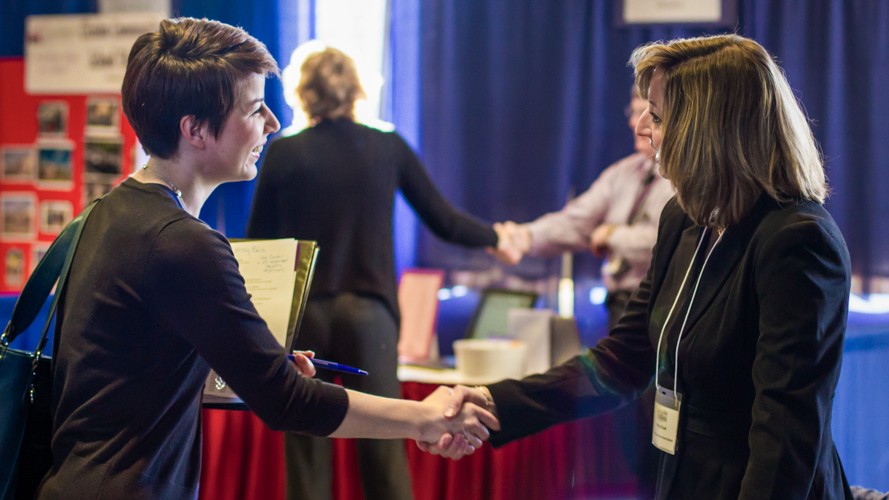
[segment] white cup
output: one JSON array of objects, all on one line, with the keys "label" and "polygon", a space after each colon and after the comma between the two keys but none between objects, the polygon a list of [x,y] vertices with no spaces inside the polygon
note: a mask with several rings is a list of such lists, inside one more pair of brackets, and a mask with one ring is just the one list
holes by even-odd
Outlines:
[{"label": "white cup", "polygon": [[469,381],[476,381],[481,384],[507,378],[520,378],[524,375],[527,346],[525,342],[521,341],[504,339],[462,339],[454,342],[454,347],[457,371]]}]

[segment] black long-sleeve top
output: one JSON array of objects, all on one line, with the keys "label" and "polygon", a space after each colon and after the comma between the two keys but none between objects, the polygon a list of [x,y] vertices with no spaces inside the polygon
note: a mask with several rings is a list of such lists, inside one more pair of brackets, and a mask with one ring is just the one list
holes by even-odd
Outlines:
[{"label": "black long-sleeve top", "polygon": [[200,414],[202,388],[212,366],[271,429],[327,435],[340,426],[349,405],[344,389],[301,376],[254,308],[227,239],[181,209],[169,188],[128,179],[97,204],[86,223],[60,303],[53,399],[54,417],[52,447],[54,467],[37,498],[44,499],[157,499],[194,498],[200,475],[201,452]]},{"label": "black long-sleeve top", "polygon": [[249,238],[275,238],[292,237],[319,241],[320,251],[310,296],[329,295],[347,291],[373,295],[384,300],[394,315],[398,319],[397,294],[393,241],[393,213],[395,194],[398,189],[421,219],[435,234],[446,241],[470,247],[496,246],[497,237],[491,226],[482,223],[452,207],[436,188],[413,151],[397,133],[380,131],[345,119],[324,121],[293,136],[276,139],[269,147],[260,172],[247,229]]}]

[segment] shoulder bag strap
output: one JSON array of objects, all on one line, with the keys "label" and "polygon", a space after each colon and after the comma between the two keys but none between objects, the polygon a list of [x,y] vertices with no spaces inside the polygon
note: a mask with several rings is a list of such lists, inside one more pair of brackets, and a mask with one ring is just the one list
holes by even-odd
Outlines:
[{"label": "shoulder bag strap", "polygon": [[99,200],[92,203],[64,228],[61,234],[55,239],[27,282],[14,307],[11,318],[2,336],[2,343],[6,345],[14,340],[19,334],[30,326],[45,303],[57,279],[59,279],[57,290],[53,298],[41,338],[35,353],[35,363],[39,358],[46,344],[48,332],[56,307],[58,299],[63,289],[73,256],[85,222],[89,214]]}]

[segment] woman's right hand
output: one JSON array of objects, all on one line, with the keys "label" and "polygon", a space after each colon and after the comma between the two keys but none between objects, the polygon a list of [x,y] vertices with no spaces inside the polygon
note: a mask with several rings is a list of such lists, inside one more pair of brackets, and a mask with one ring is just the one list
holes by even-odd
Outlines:
[{"label": "woman's right hand", "polygon": [[442,385],[423,401],[423,405],[428,405],[436,411],[434,418],[435,423],[431,426],[429,436],[417,441],[418,446],[421,450],[456,460],[466,455],[471,455],[490,435],[488,429],[499,430],[501,425],[494,414],[482,407],[486,405],[487,400],[480,391],[478,399],[473,391],[477,390],[457,385],[456,391]]},{"label": "woman's right hand", "polygon": [[299,351],[293,350],[293,361],[302,376],[307,377],[313,377],[316,373],[315,367],[311,361],[314,357],[315,353],[312,351]]}]

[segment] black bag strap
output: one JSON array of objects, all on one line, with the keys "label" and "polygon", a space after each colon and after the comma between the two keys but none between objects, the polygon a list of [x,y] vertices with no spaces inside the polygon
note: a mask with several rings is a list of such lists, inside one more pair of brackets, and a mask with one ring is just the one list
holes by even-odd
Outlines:
[{"label": "black bag strap", "polygon": [[90,212],[101,199],[93,202],[68,224],[54,241],[31,275],[15,304],[11,318],[0,340],[6,346],[31,325],[48,297],[58,278],[59,282],[51,304],[41,338],[35,351],[35,364],[39,359],[46,345],[49,328],[56,309],[58,299],[63,289],[67,276],[83,227]]}]

